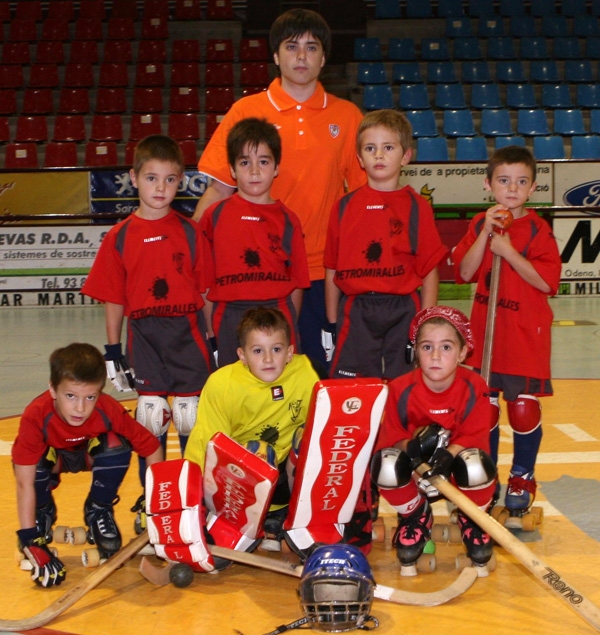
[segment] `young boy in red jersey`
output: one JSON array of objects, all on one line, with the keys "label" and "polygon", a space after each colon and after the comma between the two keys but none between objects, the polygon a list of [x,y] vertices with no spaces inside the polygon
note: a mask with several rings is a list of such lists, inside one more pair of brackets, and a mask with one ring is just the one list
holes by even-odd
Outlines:
[{"label": "young boy in red jersey", "polygon": [[164,459],[162,448],[156,438],[136,422],[116,400],[102,392],[106,378],[105,362],[101,353],[92,344],[74,343],[54,351],[50,357],[50,376],[49,389],[37,397],[26,408],[21,418],[17,437],[12,448],[12,458],[17,487],[17,505],[20,528],[17,532],[20,548],[32,565],[32,579],[43,588],[60,584],[66,577],[65,565],[47,548],[52,539],[52,528],[58,516],[52,492],[60,483],[60,473],[92,470],[92,483],[84,507],[84,517],[89,536],[98,547],[102,557],[108,557],[121,548],[121,535],[114,518],[113,506],[118,499],[118,490],[129,466],[132,449],[152,464]]},{"label": "young boy in red jersey", "polygon": [[207,285],[209,289],[207,298],[212,306],[212,328],[217,339],[219,367],[236,362],[238,358],[237,326],[247,309],[259,305],[277,307],[283,312],[292,328],[292,346],[300,353],[300,344],[297,329],[297,317],[300,311],[303,289],[310,286],[306,253],[300,221],[282,202],[271,197],[271,187],[278,174],[281,157],[281,140],[275,126],[263,119],[249,118],[240,121],[231,128],[227,138],[227,152],[231,174],[237,185],[236,193],[208,208],[200,221],[200,228],[208,243]]},{"label": "young boy in red jersey", "polygon": [[[127,317],[127,360],[136,373],[132,385],[139,394],[135,418],[157,436],[164,436],[172,418],[183,448],[195,421],[198,397],[215,363],[209,347],[202,294],[205,290],[203,242],[197,224],[172,209],[171,205],[183,177],[184,162],[181,150],[176,141],[164,135],[152,135],[140,141],[136,147],[130,177],[139,194],[139,207],[134,213],[111,229],[104,238],[83,288],[83,293],[105,303],[107,341],[105,357],[109,374],[122,389],[126,388],[115,369],[127,368],[120,344],[124,318]],[[140,466],[142,484],[144,466]],[[173,396],[171,406],[166,399]]]},{"label": "young boy in red jersey", "polygon": [[[418,368],[390,382],[384,417],[372,466],[372,477],[383,496],[397,511],[399,523],[392,541],[401,564],[403,575],[416,575],[415,565],[429,539],[433,520],[429,497],[439,495],[426,480],[427,475],[441,475],[450,479],[470,499],[483,509],[487,509],[492,501],[496,482],[496,470],[489,453],[489,420],[491,407],[485,382],[476,372],[461,365],[473,347],[473,336],[466,316],[456,309],[445,306],[436,306],[420,311],[411,322],[409,334]],[[492,539],[460,511],[458,522],[468,555],[476,566],[485,566],[492,556]],[[428,462],[432,469],[418,482],[413,476],[413,469],[423,462]]]},{"label": "young boy in red jersey", "polygon": [[324,260],[326,271],[325,286],[327,317],[330,324],[329,330],[338,333],[331,366],[331,378],[366,376],[394,378],[410,370],[410,365],[399,352],[407,349],[409,324],[418,310],[435,305],[437,301],[439,276],[437,267],[447,253],[438,233],[430,205],[408,185],[403,187],[398,184],[402,167],[408,164],[412,155],[412,129],[404,114],[394,110],[382,110],[367,113],[359,125],[356,144],[359,160],[366,172],[368,183],[340,199],[333,208],[330,217]]},{"label": "young boy in red jersey", "polygon": [[[525,207],[528,198],[535,191],[536,161],[529,150],[518,146],[509,146],[495,152],[488,162],[485,186],[495,196],[496,204],[475,216],[470,223],[468,231],[453,252],[456,282],[477,282],[477,288],[471,316],[475,341],[472,365],[481,369],[489,295],[489,282],[493,256],[498,255],[501,259],[498,303],[496,307],[495,342],[492,353],[490,386],[494,411],[491,445],[492,457],[497,460],[499,437],[499,414],[498,397],[501,390],[506,401],[509,422],[513,430],[514,452],[505,501],[512,517],[522,516],[533,503],[536,489],[534,470],[542,436],[540,396],[552,395],[550,363],[552,311],[547,297],[557,294],[561,271],[560,254],[550,226],[532,210]],[[509,209],[515,220],[504,233],[494,232],[495,227],[502,228],[504,212]],[[509,518],[505,526],[519,526],[518,520],[513,525]]]}]

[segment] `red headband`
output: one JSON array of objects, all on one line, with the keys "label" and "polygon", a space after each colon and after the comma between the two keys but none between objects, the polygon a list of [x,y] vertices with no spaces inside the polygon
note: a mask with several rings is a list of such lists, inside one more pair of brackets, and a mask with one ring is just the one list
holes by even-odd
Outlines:
[{"label": "red headband", "polygon": [[433,318],[441,318],[449,322],[462,336],[467,346],[468,351],[472,351],[474,347],[474,341],[473,336],[468,318],[460,310],[447,306],[435,306],[422,310],[416,314],[411,323],[409,331],[409,339],[413,346],[415,345],[418,332],[423,323]]}]

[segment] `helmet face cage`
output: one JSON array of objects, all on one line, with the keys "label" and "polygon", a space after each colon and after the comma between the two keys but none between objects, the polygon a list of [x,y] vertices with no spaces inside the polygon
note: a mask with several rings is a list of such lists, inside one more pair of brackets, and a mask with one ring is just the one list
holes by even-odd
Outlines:
[{"label": "helmet face cage", "polygon": [[328,632],[344,632],[359,628],[369,619],[375,584],[368,562],[360,550],[348,545],[319,546],[307,560],[299,589],[300,601],[305,614],[311,621],[312,629]]}]

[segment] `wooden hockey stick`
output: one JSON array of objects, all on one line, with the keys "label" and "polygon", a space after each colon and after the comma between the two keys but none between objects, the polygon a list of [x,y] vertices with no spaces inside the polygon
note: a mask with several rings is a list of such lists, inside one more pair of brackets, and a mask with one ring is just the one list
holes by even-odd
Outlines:
[{"label": "wooden hockey stick", "polygon": [[115,571],[136,555],[148,542],[148,535],[146,531],[136,537],[99,567],[93,571],[80,582],[70,589],[45,609],[36,615],[19,620],[10,620],[0,619],[0,631],[16,632],[31,630],[46,625],[60,615],[108,577]]},{"label": "wooden hockey stick", "polygon": [[[600,632],[600,608],[586,598],[584,594],[577,590],[552,568],[546,564],[543,560],[490,515],[482,510],[453,485],[440,476],[428,476],[427,480],[445,497],[452,502],[496,541],[500,545],[516,558],[549,590],[564,601],[596,630]],[[422,476],[430,467],[425,463],[417,468],[417,472]]]},{"label": "wooden hockey stick", "polygon": [[[422,606],[436,606],[447,602],[465,593],[474,583],[478,576],[474,567],[467,567],[462,571],[454,582],[441,590],[425,593],[412,592],[381,585],[376,585],[374,593],[375,598],[403,605]],[[239,563],[272,571],[293,577],[300,578],[302,574],[302,566],[292,564],[279,560],[252,553],[238,551],[211,545],[210,550],[213,555]],[[161,567],[153,565],[148,558],[143,557],[140,566],[140,571],[147,580],[156,585],[163,586],[170,582],[170,569],[175,565],[171,564]]]}]

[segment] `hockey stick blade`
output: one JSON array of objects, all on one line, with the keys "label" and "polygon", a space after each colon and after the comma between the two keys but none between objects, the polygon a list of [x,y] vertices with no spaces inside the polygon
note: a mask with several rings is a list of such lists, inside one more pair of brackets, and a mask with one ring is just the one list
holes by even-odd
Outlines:
[{"label": "hockey stick blade", "polygon": [[[517,559],[541,582],[543,586],[565,602],[596,630],[600,632],[600,608],[569,583],[557,572],[543,561],[538,555],[533,553],[529,548],[490,515],[482,510],[453,485],[439,475],[426,478],[442,495],[453,503],[500,545]],[[424,463],[418,467],[417,472],[422,476],[431,467]]]},{"label": "hockey stick blade", "polygon": [[80,582],[70,589],[45,609],[36,615],[19,620],[8,620],[0,619],[0,631],[15,632],[25,631],[41,627],[51,622],[107,578],[115,571],[136,555],[148,542],[148,535],[146,531],[132,540],[99,567],[95,569]]},{"label": "hockey stick blade", "polygon": [[[412,592],[381,585],[375,585],[374,598],[398,604],[417,606],[436,606],[447,602],[465,593],[474,583],[478,576],[474,567],[466,567],[454,582],[441,590],[425,593]],[[302,567],[271,558],[252,553],[236,551],[221,547],[210,545],[210,550],[213,555],[239,563],[263,569],[298,578],[302,576]],[[162,566],[153,565],[147,558],[143,556],[140,566],[140,572],[151,583],[160,586],[170,583],[169,572],[172,565]]]}]

